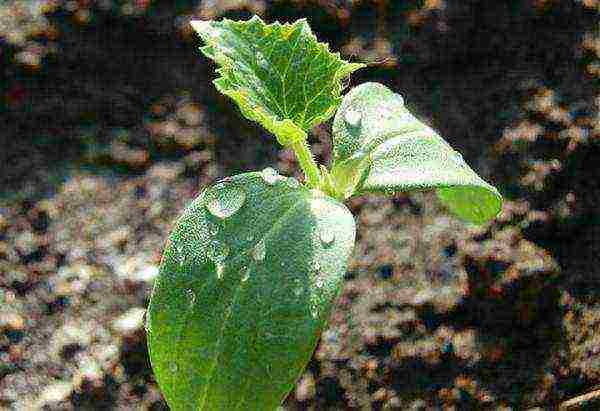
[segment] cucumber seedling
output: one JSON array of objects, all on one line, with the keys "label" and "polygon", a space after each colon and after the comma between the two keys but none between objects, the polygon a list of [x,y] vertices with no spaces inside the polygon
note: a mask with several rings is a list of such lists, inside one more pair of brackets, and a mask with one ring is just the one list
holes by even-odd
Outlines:
[{"label": "cucumber seedling", "polygon": [[[219,91],[232,99],[246,118],[262,125],[283,146],[293,150],[304,173],[304,182],[280,175],[273,168],[231,176],[205,188],[178,218],[167,241],[147,315],[147,334],[151,363],[159,385],[170,407],[176,410],[275,410],[294,386],[311,357],[333,305],[341,289],[348,259],[355,244],[355,220],[343,202],[351,197],[365,194],[434,189],[442,203],[460,218],[479,225],[497,216],[503,200],[497,190],[479,177],[439,135],[408,112],[402,97],[379,83],[363,83],[342,96],[344,81],[364,65],[346,62],[317,39],[304,19],[291,24],[265,24],[259,17],[244,21],[192,21],[192,25],[205,44],[200,50],[217,64],[219,77],[213,82]],[[315,163],[307,139],[310,129],[334,116],[331,168]]]}]

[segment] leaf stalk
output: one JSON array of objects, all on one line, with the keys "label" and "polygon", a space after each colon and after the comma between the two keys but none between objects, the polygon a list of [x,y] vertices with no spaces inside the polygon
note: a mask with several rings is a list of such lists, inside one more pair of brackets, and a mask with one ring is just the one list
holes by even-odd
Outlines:
[{"label": "leaf stalk", "polygon": [[321,183],[321,177],[318,166],[314,159],[307,140],[303,139],[298,139],[288,146],[293,149],[300,166],[305,175],[307,185],[311,188],[318,188]]}]

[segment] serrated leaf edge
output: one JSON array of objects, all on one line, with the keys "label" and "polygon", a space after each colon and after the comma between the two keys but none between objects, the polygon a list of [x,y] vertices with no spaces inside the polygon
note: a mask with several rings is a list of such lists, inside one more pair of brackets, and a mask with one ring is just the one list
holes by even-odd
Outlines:
[{"label": "serrated leaf edge", "polygon": [[[235,101],[245,117],[260,124],[276,136],[279,142],[285,146],[289,146],[299,141],[307,139],[307,132],[313,127],[331,118],[342,100],[341,94],[343,90],[342,81],[355,71],[367,65],[360,63],[350,63],[343,60],[338,52],[331,52],[327,43],[319,42],[309,25],[306,19],[301,19],[294,22],[282,24],[278,22],[267,24],[258,16],[254,16],[250,19],[243,21],[235,21],[226,18],[218,22],[206,20],[193,20],[189,23],[207,45],[200,47],[201,52],[209,58],[215,61],[220,67],[215,71],[221,76],[213,81],[218,90]],[[215,24],[224,24],[236,27],[241,25],[258,22],[263,27],[291,33],[298,29],[304,32],[315,44],[319,51],[327,53],[335,59],[339,60],[342,64],[333,75],[333,94],[330,96],[334,103],[322,114],[309,119],[307,127],[301,127],[288,117],[279,119],[266,113],[259,106],[252,107],[245,97],[243,91],[228,88],[224,83],[228,77],[228,71],[232,69],[232,61],[229,56],[221,52],[215,46],[215,36],[209,32],[220,29]],[[251,107],[250,111],[247,107]]]}]

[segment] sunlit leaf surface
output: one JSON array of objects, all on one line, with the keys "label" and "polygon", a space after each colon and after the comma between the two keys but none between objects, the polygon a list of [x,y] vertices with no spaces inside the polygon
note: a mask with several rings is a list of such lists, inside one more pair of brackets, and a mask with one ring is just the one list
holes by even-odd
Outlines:
[{"label": "sunlit leaf surface", "polygon": [[478,176],[466,163],[460,154],[456,151],[433,130],[414,117],[405,106],[402,97],[381,84],[375,83],[365,83],[355,88],[346,95],[334,121],[334,171],[344,169],[344,165],[350,168],[360,167],[361,173],[356,178],[353,195],[368,192],[392,192],[419,189],[436,189],[438,196],[444,204],[458,216],[473,223],[483,223],[495,217],[502,208],[502,198],[496,189]]},{"label": "sunlit leaf surface", "polygon": [[153,368],[159,384],[171,408],[177,410],[274,410],[291,389],[309,360],[332,305],[340,289],[350,252],[354,244],[355,230],[353,217],[343,205],[317,191],[301,188],[296,180],[280,176],[271,168],[262,172],[242,174],[225,180],[206,190],[188,207],[176,223],[167,243],[147,317],[148,344]]},{"label": "sunlit leaf surface", "polygon": [[330,53],[327,44],[319,43],[305,20],[299,20],[292,24],[265,24],[258,16],[246,21],[233,21],[226,19],[219,21],[193,21],[192,25],[206,44],[201,50],[219,65],[218,72],[221,76],[214,82],[219,91],[233,99],[247,118],[258,122],[275,135],[283,145],[306,137],[306,132],[315,125],[325,121],[333,115],[341,100],[342,80],[363,65],[346,62],[339,58],[339,53]]}]

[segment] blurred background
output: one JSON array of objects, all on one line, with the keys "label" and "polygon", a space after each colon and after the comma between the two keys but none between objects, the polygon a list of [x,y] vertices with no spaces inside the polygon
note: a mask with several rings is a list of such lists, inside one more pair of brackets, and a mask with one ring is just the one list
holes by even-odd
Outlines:
[{"label": "blurred background", "polygon": [[[245,18],[257,13],[269,22],[307,18],[316,35],[349,60],[371,63],[352,77],[350,87],[365,81],[379,81],[403,94],[410,109],[435,128],[459,151],[478,173],[500,188],[507,201],[499,219],[484,227],[472,228],[451,217],[428,193],[352,199],[350,205],[359,227],[357,244],[348,269],[344,292],[307,370],[283,405],[286,410],[475,409],[549,408],[600,388],[600,0],[457,1],[316,0],[312,1],[3,0],[0,7],[0,409],[46,410],[167,409],[153,378],[147,355],[143,318],[163,245],[173,220],[204,186],[225,175],[273,166],[284,174],[300,176],[294,157],[261,128],[243,119],[231,102],[213,89],[214,65],[198,53],[200,43],[187,24],[191,18]],[[330,156],[329,123],[316,128],[310,139],[318,160],[327,163]],[[592,399],[583,406],[600,410],[599,401]]]}]

